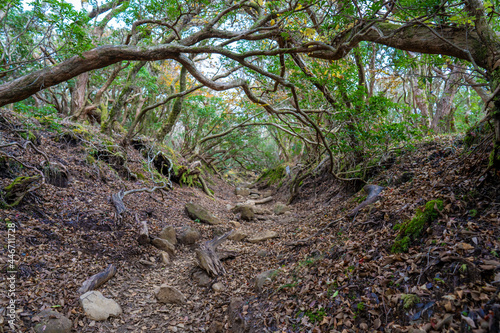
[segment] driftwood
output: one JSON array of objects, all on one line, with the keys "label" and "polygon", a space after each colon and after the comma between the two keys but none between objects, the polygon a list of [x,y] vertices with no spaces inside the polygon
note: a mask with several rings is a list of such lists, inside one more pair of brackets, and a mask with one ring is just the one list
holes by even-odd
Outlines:
[{"label": "driftwood", "polygon": [[112,264],[110,264],[105,270],[92,276],[85,281],[82,286],[78,290],[79,293],[82,294],[86,293],[88,291],[93,290],[97,288],[106,282],[110,279],[116,274],[117,270],[116,266]]},{"label": "driftwood", "polygon": [[376,185],[367,185],[363,187],[365,188],[364,189],[368,194],[367,198],[360,204],[350,212],[348,216],[351,217],[355,216],[361,209],[375,202],[379,199],[380,194],[384,189],[384,187]]},{"label": "driftwood", "polygon": [[137,214],[135,215],[137,223],[140,225],[140,229],[139,233],[138,242],[140,245],[145,245],[150,244],[150,240],[148,228],[147,223],[146,221],[139,221]]},{"label": "driftwood", "polygon": [[127,195],[140,192],[145,192],[152,193],[157,190],[166,188],[168,184],[164,184],[161,186],[156,186],[150,189],[149,188],[135,189],[127,191],[122,190],[116,193],[112,194],[111,198],[111,202],[114,204],[116,212],[116,218],[121,221],[122,214],[126,212],[127,210],[123,202],[123,198]]},{"label": "driftwood", "polygon": [[221,236],[208,241],[201,245],[199,249],[196,249],[196,256],[198,261],[198,265],[207,272],[210,276],[214,277],[225,274],[226,272],[220,260],[218,255],[215,250],[227,237],[231,235],[233,231],[231,231]]}]

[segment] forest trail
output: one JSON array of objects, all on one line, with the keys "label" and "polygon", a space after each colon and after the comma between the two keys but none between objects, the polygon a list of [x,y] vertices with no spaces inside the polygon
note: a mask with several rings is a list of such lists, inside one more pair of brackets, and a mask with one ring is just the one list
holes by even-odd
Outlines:
[{"label": "forest trail", "polygon": [[[68,140],[68,131],[55,132],[38,131],[39,146],[50,159],[64,165],[70,176],[66,187],[47,184],[26,196],[20,205],[0,211],[2,221],[16,226],[17,273],[16,278],[17,316],[15,332],[29,332],[44,319],[38,314],[45,309],[52,309],[69,318],[73,332],[360,332],[364,331],[423,332],[457,331],[472,324],[486,332],[498,329],[500,262],[499,176],[480,175],[485,162],[479,149],[464,155],[462,139],[446,137],[388,154],[373,174],[371,183],[385,187],[379,200],[363,208],[354,217],[349,214],[367,198],[359,185],[339,183],[331,174],[321,172],[305,180],[299,195],[291,205],[277,204],[287,201],[289,183],[293,174],[282,179],[281,186],[265,187],[265,180],[259,182],[243,195],[236,195],[234,186],[214,175],[206,177],[214,196],[209,198],[201,189],[175,184],[170,191],[140,192],[125,196],[123,202],[128,210],[121,221],[116,219],[110,196],[121,190],[139,189],[153,184],[147,180],[124,178],[102,154],[98,162],[89,158],[89,146],[96,152],[100,147],[88,140]],[[103,270],[110,264],[116,265],[117,274],[96,290],[120,304],[123,314],[96,322],[86,316],[80,304],[78,290],[87,278]],[[136,215],[140,221],[146,221],[152,238],[157,237],[165,226],[173,226],[179,241],[185,227],[199,230],[200,238],[193,245],[177,243],[174,254],[165,264],[161,251],[151,245],[139,245]],[[391,249],[400,233],[395,226],[401,226],[430,200],[441,200],[443,204],[435,218],[410,245],[407,253],[392,253]],[[210,279],[198,268],[195,250],[200,244],[230,231],[234,233],[218,247],[219,251],[232,254],[223,264],[226,274]],[[185,206],[189,201],[208,208],[222,223],[210,225],[187,216]],[[174,304],[163,304],[157,299],[155,289],[166,284],[183,294]],[[255,215],[249,222],[233,209],[237,204],[270,197],[274,198],[253,208]],[[127,147],[128,170],[137,174],[144,169],[144,158],[137,148]],[[27,164],[37,165],[41,158],[34,150],[10,147],[9,152]],[[21,169],[2,163],[1,184],[4,188]],[[20,141],[17,132],[7,129],[4,123],[2,133],[5,141]],[[257,241],[255,236],[267,232],[270,239]],[[4,307],[2,329],[9,331]],[[1,229],[1,237],[6,240],[7,230]],[[2,256],[2,268],[8,264]]]}]

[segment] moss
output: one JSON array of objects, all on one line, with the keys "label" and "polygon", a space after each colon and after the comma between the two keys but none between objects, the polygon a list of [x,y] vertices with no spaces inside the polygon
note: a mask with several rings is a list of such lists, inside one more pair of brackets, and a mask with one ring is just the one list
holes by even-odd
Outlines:
[{"label": "moss", "polygon": [[500,170],[500,143],[495,143],[493,149],[490,154],[489,158],[489,162],[488,166],[495,169],[496,170]]},{"label": "moss", "polygon": [[402,294],[401,299],[402,297],[403,302],[403,306],[406,310],[410,309],[420,302],[420,298],[416,295],[412,294]]},{"label": "moss", "polygon": [[426,224],[430,223],[438,217],[438,212],[435,208],[436,206],[438,210],[443,210],[443,202],[440,200],[433,200],[426,203],[422,210],[422,208],[417,209],[415,216],[410,220],[401,225],[399,233],[392,247],[391,251],[394,253],[403,252],[407,252],[412,242],[419,238]]},{"label": "moss", "polygon": [[24,197],[29,190],[30,186],[41,177],[37,175],[35,176],[22,176],[18,177],[3,189],[2,197],[6,207],[12,207],[18,205]]},{"label": "moss", "polygon": [[285,177],[286,173],[286,166],[284,165],[278,165],[277,167],[265,170],[263,174],[258,178],[258,181],[266,180],[267,178],[267,185],[269,186],[274,184],[278,182],[283,178]]},{"label": "moss", "polygon": [[19,133],[22,138],[30,141],[35,142],[37,139],[36,135],[31,131],[24,131],[26,132],[21,132]]},{"label": "moss", "polygon": [[92,165],[96,163],[96,159],[95,159],[94,155],[98,153],[95,151],[93,151],[91,152],[86,156],[85,161],[87,164]]},{"label": "moss", "polygon": [[466,148],[468,148],[482,141],[484,137],[490,134],[493,130],[492,126],[489,123],[485,122],[483,123],[479,123],[472,126],[466,131],[466,134],[464,138],[464,144]]}]

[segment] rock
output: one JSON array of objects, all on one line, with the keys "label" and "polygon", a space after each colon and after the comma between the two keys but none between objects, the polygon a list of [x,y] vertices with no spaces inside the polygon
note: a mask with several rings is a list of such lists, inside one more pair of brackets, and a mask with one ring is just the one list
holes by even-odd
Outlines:
[{"label": "rock", "polygon": [[197,204],[190,202],[191,203],[187,203],[185,207],[188,215],[191,219],[195,220],[212,225],[220,224],[222,222],[205,208]]},{"label": "rock", "polygon": [[247,234],[244,233],[240,231],[236,230],[227,238],[230,240],[237,241],[241,241],[247,237]]},{"label": "rock", "polygon": [[212,280],[204,270],[198,268],[193,272],[191,276],[192,278],[198,286],[205,287],[209,286],[211,284]]},{"label": "rock", "polygon": [[264,215],[271,215],[272,213],[272,211],[268,209],[262,207],[256,206],[254,210],[255,214]]},{"label": "rock", "polygon": [[160,238],[169,241],[171,244],[175,246],[177,242],[176,236],[176,232],[173,226],[167,226],[162,229],[163,230],[159,233],[158,238]]},{"label": "rock", "polygon": [[255,215],[253,209],[249,206],[244,206],[240,208],[241,218],[242,220],[249,221],[253,220]]},{"label": "rock", "polygon": [[188,226],[185,226],[181,231],[178,236],[178,239],[181,244],[190,245],[194,244],[199,240],[201,236],[199,231],[196,229],[192,227]]},{"label": "rock", "polygon": [[265,284],[269,283],[278,273],[280,271],[273,269],[260,273],[255,279],[255,283],[254,285],[256,290],[260,292]]},{"label": "rock", "polygon": [[90,291],[80,296],[80,303],[82,306],[87,317],[92,320],[100,321],[105,320],[112,316],[116,317],[122,314],[122,310],[119,304],[113,300],[104,297],[101,292],[93,290],[95,291]]},{"label": "rock", "polygon": [[215,321],[211,323],[209,328],[208,333],[221,333],[225,330],[222,329],[224,328],[223,323],[219,322],[220,321]]},{"label": "rock", "polygon": [[156,288],[154,292],[157,299],[160,303],[168,303],[181,304],[186,303],[186,301],[185,297],[180,291],[173,287],[165,284],[164,284],[159,287]]},{"label": "rock", "polygon": [[235,194],[237,195],[246,196],[250,195],[250,190],[248,188],[240,187],[236,187],[235,190]]},{"label": "rock", "polygon": [[235,228],[239,228],[241,227],[241,223],[240,223],[236,221],[230,221],[229,224],[233,226]]},{"label": "rock", "polygon": [[255,254],[260,257],[264,257],[268,256],[269,253],[265,250],[260,250]]},{"label": "rock", "polygon": [[212,289],[217,292],[220,292],[224,290],[225,288],[223,284],[219,282],[212,284]]},{"label": "rock", "polygon": [[34,327],[36,333],[70,333],[72,326],[72,321],[67,318],[62,314],[55,311],[48,310],[44,310],[36,316],[40,318],[40,322]]},{"label": "rock", "polygon": [[251,199],[258,199],[260,198],[260,194],[254,193],[255,194],[250,194],[249,197]]},{"label": "rock", "polygon": [[213,237],[218,237],[223,235],[228,231],[227,227],[215,227],[212,231]]},{"label": "rock", "polygon": [[161,256],[161,260],[163,264],[168,265],[170,264],[170,257],[168,253],[169,252],[161,251],[160,258]]},{"label": "rock", "polygon": [[290,208],[286,205],[280,202],[278,202],[274,205],[273,209],[273,213],[277,215],[280,215],[285,213],[285,212],[290,210]]},{"label": "rock", "polygon": [[263,191],[261,194],[263,198],[269,197],[272,196],[273,192],[272,190],[266,190],[268,191]]},{"label": "rock", "polygon": [[248,325],[245,319],[244,315],[242,315],[241,310],[244,304],[243,299],[238,297],[232,297],[228,309],[228,313],[229,321],[231,325],[231,332],[240,333],[247,332]]},{"label": "rock", "polygon": [[174,255],[175,253],[175,246],[173,245],[168,241],[164,239],[160,238],[154,238],[151,243],[160,250],[167,252],[170,255]]},{"label": "rock", "polygon": [[255,235],[251,238],[247,239],[247,241],[251,243],[255,243],[262,242],[269,239],[276,238],[278,237],[278,234],[276,232],[272,231],[265,231],[265,232]]}]

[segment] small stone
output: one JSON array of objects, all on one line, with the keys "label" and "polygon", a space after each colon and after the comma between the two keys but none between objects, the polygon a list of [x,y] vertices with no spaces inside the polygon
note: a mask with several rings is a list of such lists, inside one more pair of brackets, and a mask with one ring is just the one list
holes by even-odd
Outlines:
[{"label": "small stone", "polygon": [[185,297],[180,291],[173,287],[165,284],[161,285],[161,286],[156,288],[154,292],[157,299],[160,303],[168,303],[181,304],[186,303],[186,299]]},{"label": "small stone", "polygon": [[250,190],[248,188],[240,187],[236,187],[235,189],[235,193],[236,195],[247,196],[250,194]]},{"label": "small stone", "polygon": [[255,279],[255,288],[258,292],[262,291],[263,286],[269,282],[276,276],[279,271],[274,269],[273,269],[260,273]]},{"label": "small stone", "polygon": [[160,253],[162,263],[166,265],[169,265],[170,263],[170,257],[168,253],[164,251],[161,251],[161,255]]},{"label": "small stone", "polygon": [[273,231],[266,231],[262,233],[256,235],[251,238],[247,239],[247,241],[251,243],[255,243],[262,242],[269,239],[276,238],[278,237],[278,233],[277,233]]},{"label": "small stone", "polygon": [[223,331],[223,323],[216,321],[215,321],[211,323],[209,328],[208,333],[222,333]]},{"label": "small stone", "polygon": [[165,227],[164,227],[160,233],[159,232],[158,238],[164,239],[168,241],[173,245],[176,245],[177,241],[176,236],[176,232],[173,226],[167,226]]},{"label": "small stone", "polygon": [[278,202],[274,205],[273,209],[273,213],[277,215],[281,215],[285,213],[285,212],[290,210],[290,208],[286,205],[280,202]]},{"label": "small stone", "polygon": [[219,282],[212,284],[212,289],[217,292],[220,292],[224,290],[225,288],[223,284]]},{"label": "small stone", "polygon": [[253,210],[250,206],[243,206],[240,208],[241,218],[242,220],[247,221],[251,221],[254,219],[255,215],[254,211]]},{"label": "small stone", "polygon": [[260,250],[255,254],[260,257],[264,257],[268,256],[268,252],[265,250]]},{"label": "small stone", "polygon": [[230,224],[234,227],[236,228],[240,228],[241,227],[241,223],[240,223],[236,221],[230,221],[229,224]]},{"label": "small stone", "polygon": [[186,211],[188,216],[193,220],[199,220],[199,222],[206,223],[212,225],[220,224],[221,222],[218,218],[213,215],[209,210],[205,208],[200,205],[190,202],[185,205]]},{"label": "small stone", "polygon": [[72,326],[72,321],[67,318],[62,314],[55,311],[48,310],[44,310],[37,315],[40,319],[40,321],[34,328],[36,333],[70,333]]},{"label": "small stone", "polygon": [[368,330],[368,325],[366,323],[362,322],[361,324],[360,322],[360,328],[361,330],[366,331]]},{"label": "small stone", "polygon": [[258,199],[260,198],[260,194],[254,193],[255,194],[250,194],[249,197],[251,199]]},{"label": "small stone", "polygon": [[240,231],[236,230],[229,236],[228,237],[229,240],[237,241],[241,241],[247,237],[247,234],[244,233]]},{"label": "small stone", "polygon": [[122,314],[122,310],[119,304],[113,300],[104,297],[101,292],[93,290],[95,291],[90,291],[80,296],[80,302],[82,306],[87,317],[92,320],[100,321],[108,319],[111,316],[116,317]]},{"label": "small stone", "polygon": [[175,246],[168,241],[164,239],[160,238],[154,238],[151,243],[160,250],[164,251],[172,255],[175,253]]},{"label": "small stone", "polygon": [[210,285],[212,280],[205,271],[200,269],[196,269],[192,274],[191,276],[193,280],[194,280],[196,284],[202,287],[206,287]]},{"label": "small stone", "polygon": [[179,234],[178,239],[181,244],[190,245],[194,244],[199,240],[201,236],[199,231],[192,227],[188,226],[183,228]]}]

